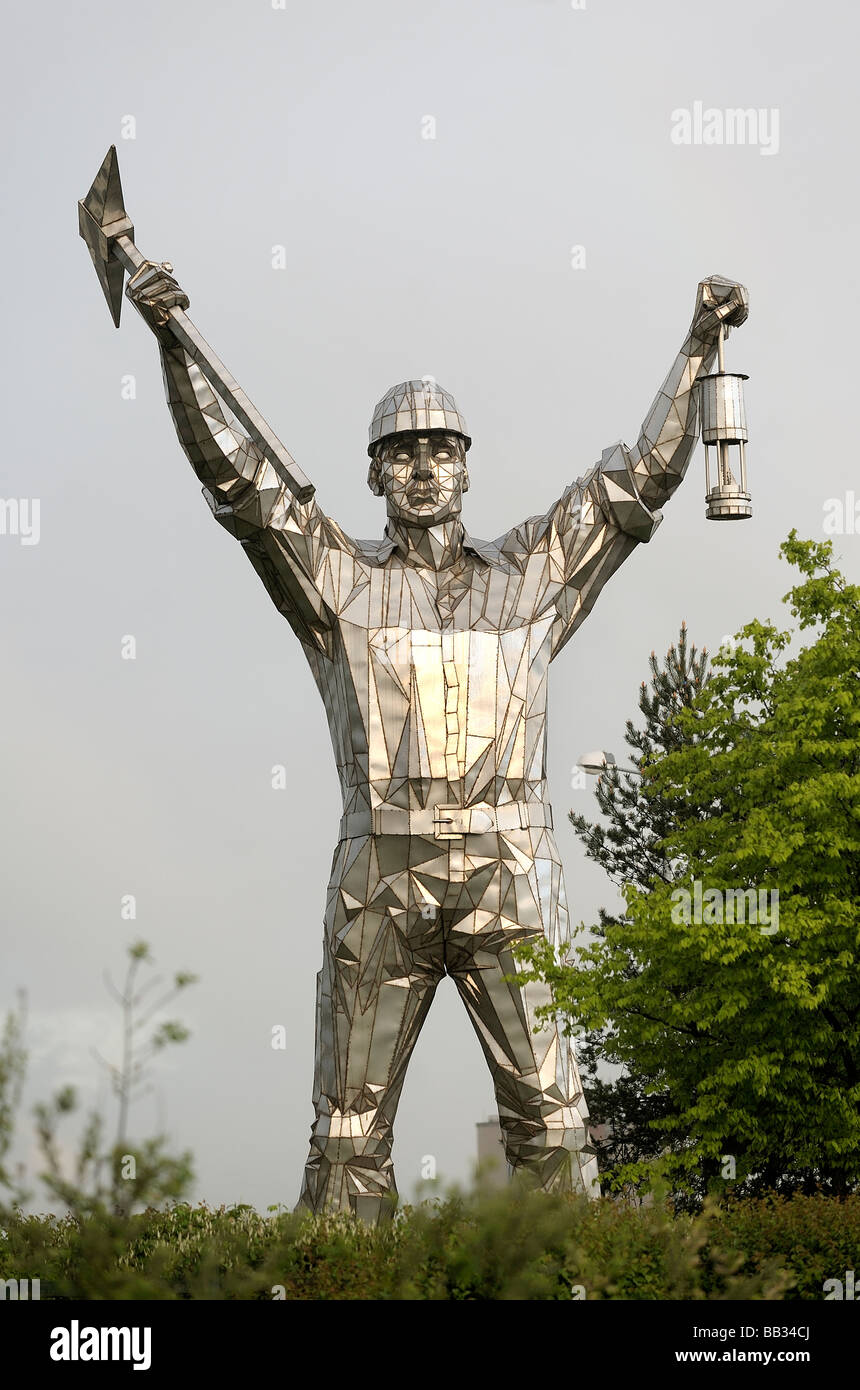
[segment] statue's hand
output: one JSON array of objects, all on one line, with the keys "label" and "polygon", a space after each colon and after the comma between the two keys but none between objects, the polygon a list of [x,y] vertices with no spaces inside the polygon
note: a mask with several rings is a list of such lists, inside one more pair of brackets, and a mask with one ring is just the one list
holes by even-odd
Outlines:
[{"label": "statue's hand", "polygon": [[130,278],[125,293],[139,310],[151,329],[159,336],[164,336],[159,332],[168,320],[168,310],[175,306],[186,310],[189,306],[189,299],[172,274],[172,265],[167,262],[159,264],[147,261]]},{"label": "statue's hand", "polygon": [[739,283],[714,274],[699,284],[692,328],[693,335],[705,341],[716,341],[721,322],[728,328],[739,326],[744,323],[748,315],[749,297],[747,289]]}]

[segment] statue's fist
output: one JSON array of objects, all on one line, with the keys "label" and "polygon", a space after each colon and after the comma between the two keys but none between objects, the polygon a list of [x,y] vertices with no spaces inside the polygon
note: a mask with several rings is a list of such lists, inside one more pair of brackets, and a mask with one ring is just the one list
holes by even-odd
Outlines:
[{"label": "statue's fist", "polygon": [[157,332],[167,321],[169,308],[176,307],[188,309],[190,300],[171,273],[173,268],[170,263],[155,263],[146,260],[131,277],[126,288],[126,295],[136,306],[153,331]]},{"label": "statue's fist", "polygon": [[720,325],[724,324],[727,328],[739,326],[747,319],[749,307],[749,297],[747,289],[739,283],[714,274],[699,284],[692,328],[694,335],[706,341],[716,340]]}]

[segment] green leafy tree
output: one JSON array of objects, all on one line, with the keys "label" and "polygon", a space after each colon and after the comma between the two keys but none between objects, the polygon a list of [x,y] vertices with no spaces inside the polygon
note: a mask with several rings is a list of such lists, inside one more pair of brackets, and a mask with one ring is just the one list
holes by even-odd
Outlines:
[{"label": "green leafy tree", "polygon": [[599,864],[616,884],[632,883],[645,891],[654,877],[669,881],[674,877],[672,868],[660,846],[673,827],[677,813],[675,802],[656,793],[642,794],[650,779],[651,766],[670,753],[683,747],[695,733],[679,727],[677,716],[681,708],[689,708],[704,688],[709,677],[707,651],[698,652],[695,645],[689,646],[685,622],[681,627],[677,644],[670,647],[662,667],[653,650],[649,656],[650,684],[642,681],[637,702],[644,721],[640,728],[627,719],[624,736],[635,772],[633,776],[612,763],[596,782],[596,801],[607,824],[590,822],[585,816],[570,812],[570,820],[589,857]]},{"label": "green leafy tree", "polygon": [[[671,751],[677,751],[692,735],[679,729],[676,716],[681,708],[689,708],[709,679],[707,652],[689,644],[686,624],[682,624],[677,643],[671,646],[662,665],[652,650],[649,660],[650,682],[641,683],[638,700],[642,721],[640,728],[627,720],[624,737],[633,773],[611,763],[597,780],[595,794],[604,822],[593,822],[573,811],[568,816],[587,853],[619,887],[631,882],[645,892],[654,877],[669,883],[675,875],[660,846],[672,827],[674,806],[652,786],[645,795],[651,766]],[[661,1126],[668,1111],[668,1096],[662,1088],[654,1089],[656,1078],[644,1071],[635,1058],[611,1078],[602,1065],[615,1054],[615,1027],[610,1021],[605,1026],[581,1035],[577,1043],[577,1056],[591,1119],[600,1169],[608,1185],[633,1194],[638,1184],[613,1180],[616,1169],[654,1160],[671,1141]],[[626,918],[600,910],[599,923],[590,930],[597,939],[604,939],[609,927],[621,928]],[[631,959],[630,971],[638,968]]]},{"label": "green leafy tree", "polygon": [[[554,1009],[585,1030],[609,1030],[610,1060],[650,1078],[647,1089],[667,1102],[654,1127],[667,1144],[660,1161],[678,1191],[697,1192],[733,1179],[742,1190],[824,1190],[843,1195],[860,1185],[860,659],[860,591],[832,565],[832,542],[800,541],[793,530],[780,551],[801,577],[785,597],[797,627],[783,630],[769,622],[750,621],[738,636],[738,644],[714,658],[715,671],[694,700],[676,714],[679,744],[650,764],[641,795],[660,797],[670,814],[669,829],[656,848],[672,872],[625,883],[625,919],[607,922],[601,937],[582,948],[575,964],[561,963],[545,946],[531,953],[530,969],[550,983]],[[616,1181],[647,1182],[654,1166],[637,1160],[615,1170]],[[791,653],[793,639],[808,631],[812,639]]]}]

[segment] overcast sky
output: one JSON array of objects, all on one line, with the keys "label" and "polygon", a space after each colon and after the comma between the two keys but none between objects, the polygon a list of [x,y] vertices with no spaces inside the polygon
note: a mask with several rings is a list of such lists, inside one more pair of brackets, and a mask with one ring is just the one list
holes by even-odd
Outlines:
[{"label": "overcast sky", "polygon": [[[751,318],[727,343],[727,367],[747,373],[751,522],[715,525],[704,518],[702,446],[653,541],[630,555],[553,669],[550,692],[549,780],[573,919],[590,921],[615,892],[580,850],[564,813],[592,807],[591,792],[570,787],[577,754],[602,745],[618,754],[651,648],[664,653],[685,618],[693,641],[713,647],[750,618],[778,617],[791,574],[776,552],[791,527],[821,539],[826,502],[856,488],[857,17],[848,3],[657,0],[456,0],[271,5],[269,0],[50,3],[11,14],[4,84],[5,429],[0,499],[40,503],[38,534],[2,534],[2,1008],[22,985],[30,995],[28,1104],[73,1081],[86,1101],[110,1101],[89,1049],[116,1055],[118,1017],[101,980],[140,936],[167,972],[188,967],[202,977],[177,1008],[194,1037],[162,1059],[131,1123],[140,1137],[162,1126],[196,1157],[197,1198],[265,1204],[296,1201],[312,1118],[313,1015],[325,893],[339,815],[339,794],[323,708],[300,648],[235,542],[214,522],[171,428],[154,342],[129,306],[115,330],[77,229],[76,210],[111,142],[118,147],[127,207],[143,254],[173,262],[198,326],[317,486],[319,503],[354,536],[379,534],[385,507],[367,491],[366,430],[374,404],[392,383],[430,373],[454,393],[474,437],[464,523],[487,539],[546,507],[617,438],[631,443],[687,331],[700,278],[719,272],[749,285]],[[442,984],[407,1075],[394,1146],[400,1190],[410,1195],[428,1154],[444,1178],[466,1179],[475,1153],[475,1123],[494,1111],[490,1076],[452,983]],[[754,143],[695,143],[708,111],[759,112]],[[835,536],[844,571],[860,579],[860,536]],[[272,765],[287,766],[290,790],[272,790]],[[121,895],[136,895],[137,921],[121,920]],[[274,1025],[287,1027],[288,1050],[270,1048]],[[136,638],[136,660],[121,659],[126,635]]]}]

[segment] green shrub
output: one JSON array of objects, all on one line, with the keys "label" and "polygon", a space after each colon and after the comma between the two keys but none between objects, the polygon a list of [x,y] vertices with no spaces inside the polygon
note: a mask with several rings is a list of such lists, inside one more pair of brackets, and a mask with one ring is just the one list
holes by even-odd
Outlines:
[{"label": "green shrub", "polygon": [[281,1291],[288,1300],[591,1300],[822,1299],[824,1281],[860,1266],[860,1195],[839,1199],[827,1195],[728,1200],[697,1215],[676,1215],[664,1204],[635,1209],[620,1204],[513,1188],[495,1194],[455,1192],[418,1207],[401,1207],[390,1222],[375,1228],[342,1214],[315,1216],[278,1211],[265,1216],[246,1206],[216,1209],[182,1204],[121,1217],[106,1208],[74,1217],[28,1216],[9,1210],[0,1217],[0,1278],[40,1278],[43,1298],[120,1299],[273,1299]]}]

